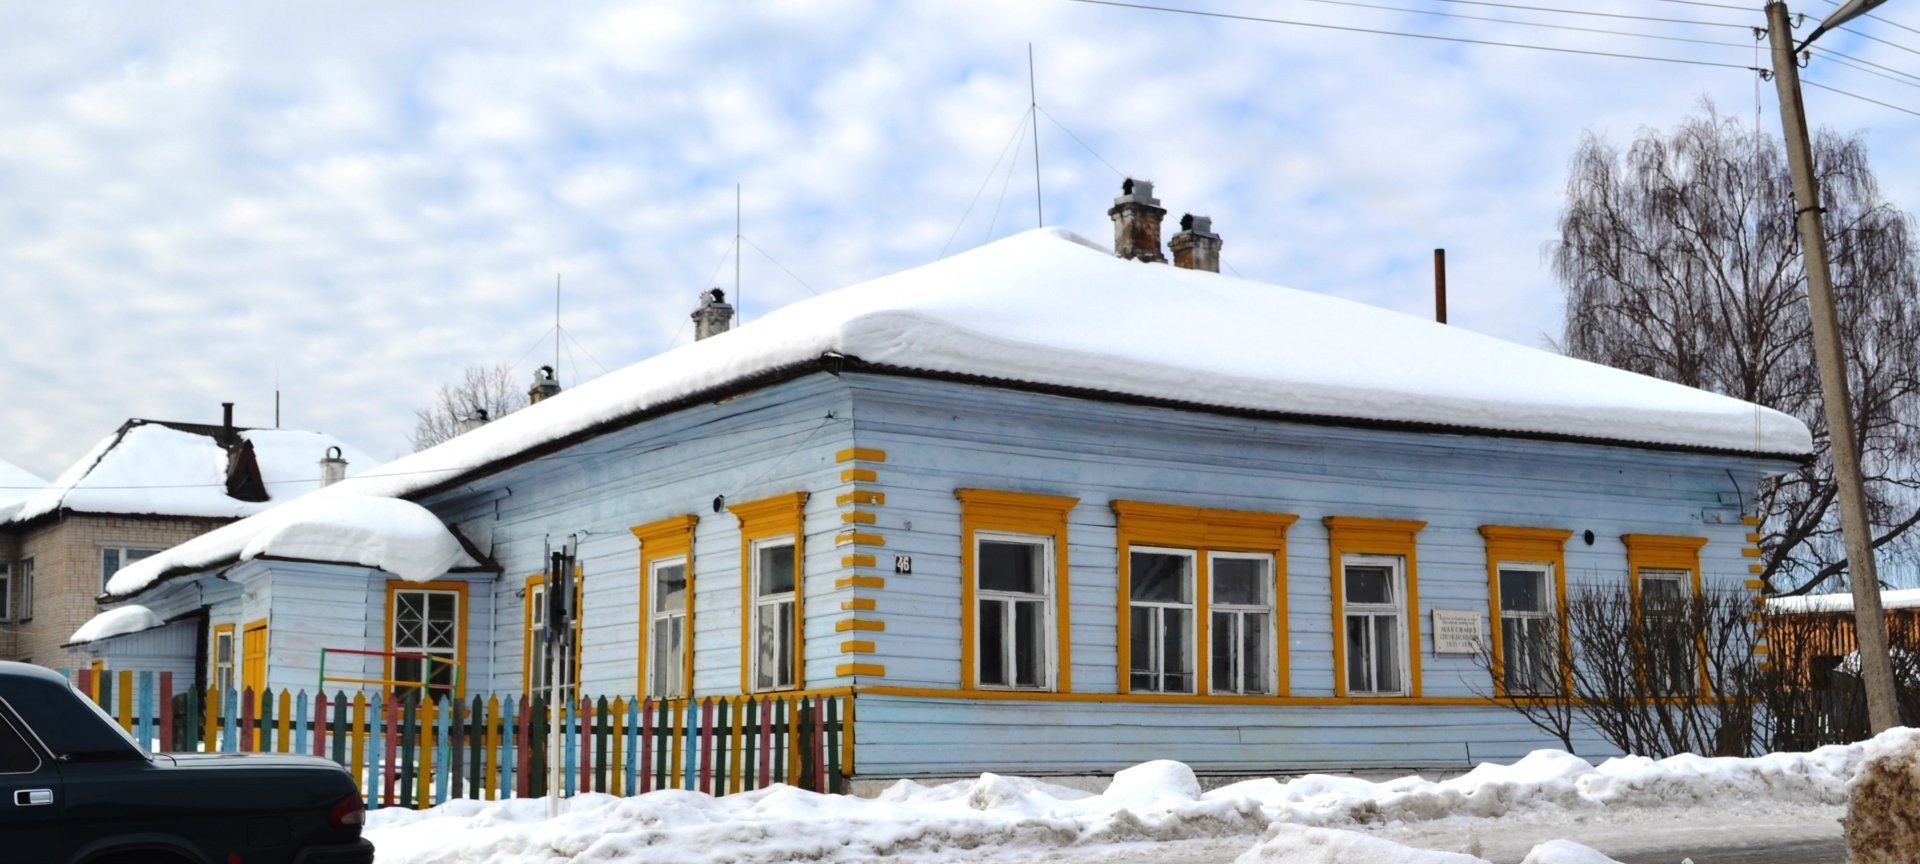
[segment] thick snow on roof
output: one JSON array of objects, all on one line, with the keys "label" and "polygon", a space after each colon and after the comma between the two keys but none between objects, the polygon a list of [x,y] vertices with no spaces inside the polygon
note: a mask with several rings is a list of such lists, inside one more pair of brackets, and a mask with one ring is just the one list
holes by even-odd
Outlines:
[{"label": "thick snow on roof", "polygon": [[838,353],[874,364],[1197,404],[1348,420],[1426,424],[1496,432],[1582,437],[1631,443],[1800,455],[1811,452],[1811,433],[1799,420],[1771,409],[1344,299],[1205,272],[1123,260],[1068,231],[1038,228],[940,261],[792,304],[737,329],[633,364],[427,450],[401,458],[349,483],[368,494],[405,495],[578,431],[749,376]]},{"label": "thick snow on roof", "polygon": [[[1854,599],[1851,593],[1821,594],[1771,598],[1767,601],[1770,609],[1781,612],[1804,613],[1852,612],[1854,608]],[[1899,590],[1882,590],[1880,597],[1884,609],[1920,608],[1920,589],[1903,589]]]},{"label": "thick snow on roof", "polygon": [[37,490],[46,485],[46,481],[25,469],[4,460],[0,458],[0,511],[33,495]]},{"label": "thick snow on roof", "polygon": [[72,634],[68,644],[84,644],[115,636],[126,635],[162,626],[165,621],[144,605],[128,604],[101,612],[89,620]]},{"label": "thick snow on roof", "polygon": [[335,493],[333,487],[215,530],[121,568],[108,582],[107,594],[125,596],[144,589],[165,574],[180,569],[197,569],[232,561],[268,557],[360,565],[378,568],[408,581],[423,582],[436,578],[456,567],[478,566],[446,526],[425,507],[399,499]]},{"label": "thick snow on roof", "polygon": [[10,520],[26,520],[63,508],[83,512],[141,514],[228,518],[242,517],[318,488],[320,473],[318,464],[330,447],[340,447],[350,472],[371,468],[374,460],[330,435],[296,430],[242,430],[240,436],[254,445],[255,456],[271,501],[245,502],[226,495],[227,452],[210,435],[138,419],[103,440],[52,483],[28,498]]}]

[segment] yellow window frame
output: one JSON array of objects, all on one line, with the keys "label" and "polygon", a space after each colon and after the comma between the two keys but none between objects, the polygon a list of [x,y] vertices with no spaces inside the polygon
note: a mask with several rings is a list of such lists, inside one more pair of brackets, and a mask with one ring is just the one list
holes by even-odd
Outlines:
[{"label": "yellow window frame", "polygon": [[[1620,537],[1627,551],[1631,608],[1635,623],[1640,621],[1642,571],[1646,569],[1667,570],[1683,570],[1689,573],[1694,596],[1699,597],[1703,590],[1699,551],[1709,542],[1705,537],[1681,535],[1625,534]],[[1704,638],[1697,650],[1699,668],[1697,672],[1701,694],[1711,695],[1711,689],[1706,662],[1706,649]]]},{"label": "yellow window frame", "polygon": [[385,615],[383,623],[383,635],[386,655],[383,659],[383,693],[391,698],[394,685],[393,654],[394,650],[393,637],[396,593],[407,590],[446,591],[457,593],[459,599],[456,623],[456,664],[452,697],[464,695],[464,685],[467,668],[467,647],[471,614],[467,581],[444,581],[412,582],[395,579],[386,582]]},{"label": "yellow window frame", "polygon": [[655,614],[651,606],[652,570],[655,561],[682,556],[686,561],[685,629],[682,673],[687,692],[679,695],[692,696],[693,688],[694,651],[693,647],[695,595],[696,585],[692,549],[694,529],[698,522],[698,516],[688,514],[665,519],[629,528],[639,545],[639,599],[637,692],[643,699],[649,694],[651,626]]},{"label": "yellow window frame", "polygon": [[805,689],[805,550],[804,509],[809,493],[798,490],[727,507],[740,523],[741,584],[741,612],[740,667],[741,693],[762,692],[752,687],[753,613],[755,599],[751,556],[756,541],[790,537],[794,548],[794,630],[792,685],[763,692]]},{"label": "yellow window frame", "polygon": [[222,665],[219,659],[219,649],[220,639],[224,634],[229,644],[229,660],[224,664],[228,671],[228,678],[236,692],[239,688],[240,676],[239,658],[240,654],[240,643],[235,623],[226,623],[213,626],[210,636],[209,655],[210,676],[209,685],[218,690]]},{"label": "yellow window frame", "polygon": [[1323,519],[1329,538],[1335,697],[1348,699],[1343,560],[1346,555],[1400,556],[1403,564],[1406,624],[1407,686],[1405,696],[1351,696],[1356,699],[1421,699],[1423,694],[1420,632],[1421,616],[1419,603],[1416,535],[1427,525],[1425,521],[1348,516],[1328,516]]},{"label": "yellow window frame", "polygon": [[1118,584],[1118,693],[1131,693],[1131,548],[1136,545],[1190,550],[1195,554],[1194,696],[1221,698],[1236,695],[1212,693],[1211,673],[1209,552],[1231,552],[1273,556],[1274,652],[1276,697],[1290,693],[1290,660],[1288,648],[1287,530],[1299,519],[1295,514],[1219,509],[1116,499],[1110,504],[1117,518]]},{"label": "yellow window frame", "polygon": [[1079,503],[1077,498],[996,490],[962,488],[954,492],[962,506],[961,569],[961,679],[963,689],[977,688],[977,576],[975,564],[978,531],[1050,537],[1054,551],[1052,595],[1055,635],[1054,677],[1049,690],[1071,693],[1071,647],[1068,530],[1068,513]]},{"label": "yellow window frame", "polygon": [[[523,695],[532,695],[531,685],[532,657],[535,646],[533,633],[534,589],[544,587],[548,581],[547,575],[543,572],[527,576],[523,588],[523,625],[521,629],[523,642],[522,665],[522,685]],[[583,654],[583,614],[576,616],[573,622],[575,675],[580,671]],[[575,569],[576,609],[584,612],[584,585],[580,569]]]},{"label": "yellow window frame", "polygon": [[[1570,657],[1570,637],[1567,631],[1568,615],[1564,545],[1574,532],[1568,530],[1538,527],[1483,525],[1479,530],[1485,541],[1488,572],[1490,636],[1490,672],[1497,697],[1506,695],[1502,665],[1504,657],[1500,565],[1504,563],[1542,564],[1550,567],[1555,594],[1554,602],[1563,658]],[[1572,668],[1563,662],[1561,670],[1563,692],[1571,692]]]}]

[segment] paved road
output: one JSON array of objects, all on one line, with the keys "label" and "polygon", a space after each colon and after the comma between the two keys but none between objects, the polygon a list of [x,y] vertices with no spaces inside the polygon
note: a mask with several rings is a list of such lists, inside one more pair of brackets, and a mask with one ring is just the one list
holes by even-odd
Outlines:
[{"label": "paved road", "polygon": [[1756,846],[1709,848],[1684,848],[1674,852],[1642,853],[1614,857],[1626,864],[1673,864],[1689,858],[1695,864],[1846,864],[1847,856],[1844,842],[1838,839],[1825,838],[1817,840],[1775,843]]}]

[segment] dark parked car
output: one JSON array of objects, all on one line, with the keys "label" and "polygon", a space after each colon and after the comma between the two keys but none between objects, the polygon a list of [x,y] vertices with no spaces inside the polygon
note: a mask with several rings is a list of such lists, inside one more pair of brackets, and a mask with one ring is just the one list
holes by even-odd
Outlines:
[{"label": "dark parked car", "polygon": [[105,713],[56,672],[25,664],[0,662],[0,859],[7,864],[345,864],[371,864],[374,846],[360,836],[366,812],[352,776],[332,762],[312,757],[259,754],[147,754]]}]

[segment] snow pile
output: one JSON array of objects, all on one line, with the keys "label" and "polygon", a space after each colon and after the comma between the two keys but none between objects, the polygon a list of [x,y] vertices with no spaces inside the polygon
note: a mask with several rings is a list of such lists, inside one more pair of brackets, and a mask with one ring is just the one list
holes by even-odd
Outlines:
[{"label": "snow pile", "polygon": [[244,502],[226,495],[228,453],[210,434],[137,419],[103,440],[52,482],[26,499],[11,519],[25,520],[64,508],[80,512],[236,518],[263,511],[277,502],[319,489],[319,461],[331,447],[340,447],[352,470],[371,467],[371,459],[329,435],[295,430],[243,430],[240,437],[251,442],[270,500],[266,502]]},{"label": "snow pile", "polygon": [[[123,597],[144,588],[171,569],[209,566],[227,561],[269,557],[363,565],[387,571],[407,581],[424,582],[438,577],[455,567],[477,565],[443,523],[427,509],[407,501],[326,491],[306,496],[246,520],[227,525],[175,547],[125,566],[108,581],[107,593]],[[238,549],[226,557],[204,558],[208,549],[216,550]]]},{"label": "snow pile", "polygon": [[1920,860],[1920,810],[1916,810],[1915,802],[1920,800],[1920,730],[1896,729],[1878,736],[1866,746],[1863,763],[1851,786],[1849,808],[1844,825],[1852,863],[1857,864],[1910,864]]},{"label": "snow pile", "polygon": [[134,604],[129,604],[100,612],[72,634],[68,644],[84,644],[111,637],[130,634],[162,626],[164,622],[158,615],[145,606]]},{"label": "snow pile", "polygon": [[[1854,608],[1854,598],[1850,592],[1770,598],[1767,602],[1770,610],[1785,613],[1817,613],[1852,612]],[[1920,589],[1903,589],[1899,590],[1882,590],[1881,601],[1884,609],[1920,608]]]},{"label": "snow pile", "polygon": [[[1623,808],[1663,814],[1689,811],[1720,815],[1732,800],[1748,815],[1843,803],[1865,746],[1854,745],[1747,759],[1696,757],[1610,759],[1597,766],[1564,752],[1538,751],[1510,765],[1483,765],[1461,777],[1437,782],[1410,777],[1382,782],[1326,775],[1245,781],[1203,793],[1191,770],[1178,762],[1154,761],[1119,772],[1098,796],[1035,780],[984,774],[976,780],[929,786],[902,780],[872,799],[824,795],[784,787],[716,798],[681,790],[628,798],[589,794],[573,799],[560,819],[547,820],[545,801],[455,802],[422,812],[384,808],[370,815],[369,836],[381,851],[382,861],[406,864],[501,863],[634,858],[680,862],[861,861],[986,848],[1035,848],[1268,835],[1241,863],[1416,861],[1420,864],[1479,864],[1473,855],[1432,855],[1351,832],[1355,827],[1464,817],[1527,818],[1562,813],[1617,816]],[[1574,843],[1548,843],[1534,849],[1532,864],[1604,864],[1610,860]]]}]

